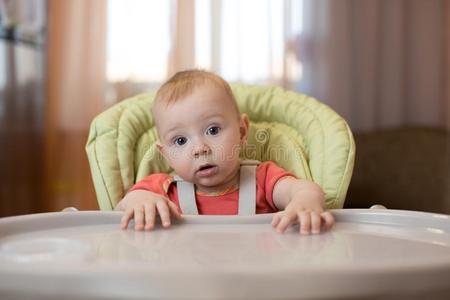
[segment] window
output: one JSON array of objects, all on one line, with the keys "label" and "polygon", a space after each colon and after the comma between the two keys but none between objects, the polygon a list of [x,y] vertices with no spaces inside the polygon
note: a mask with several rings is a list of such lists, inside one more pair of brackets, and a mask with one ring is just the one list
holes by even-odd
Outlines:
[{"label": "window", "polygon": [[[188,44],[195,48],[193,60],[189,65],[217,72],[227,80],[251,83],[273,83],[283,85],[298,80],[300,66],[295,55],[295,47],[291,47],[300,33],[302,25],[302,10],[303,0],[225,0],[188,0],[190,5],[194,5],[193,28],[182,28],[173,26],[180,14],[176,13],[177,2],[186,0],[173,1],[159,0],[109,0],[108,47],[107,78],[111,81],[163,82],[168,75],[171,55],[176,52],[172,47],[183,47],[173,42],[174,36],[193,37],[195,40]],[[174,65],[171,70],[176,72],[180,66]],[[175,34],[175,28],[186,31]]]},{"label": "window", "polygon": [[163,81],[167,75],[167,63],[171,48],[171,15],[173,8],[172,1],[160,0],[109,0],[108,5],[107,67],[107,79],[112,82],[119,81],[136,81],[140,82],[145,81],[155,82]]}]

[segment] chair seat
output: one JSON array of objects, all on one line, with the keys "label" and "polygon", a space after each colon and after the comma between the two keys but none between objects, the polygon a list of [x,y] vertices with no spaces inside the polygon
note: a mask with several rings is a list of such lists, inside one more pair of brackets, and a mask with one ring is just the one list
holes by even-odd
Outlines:
[{"label": "chair seat", "polygon": [[[261,161],[272,160],[282,167],[294,173],[300,178],[307,178],[319,184],[325,192],[326,204],[327,208],[342,208],[353,170],[355,147],[352,134],[345,120],[330,108],[311,97],[276,87],[233,84],[232,89],[241,112],[249,115],[250,123],[248,143],[241,151],[241,159],[253,159]],[[169,173],[174,172],[156,149],[157,133],[150,110],[155,94],[146,93],[123,100],[97,116],[92,122],[86,149],[99,205],[102,210],[111,210],[133,184],[149,174],[157,172],[165,172]]]}]

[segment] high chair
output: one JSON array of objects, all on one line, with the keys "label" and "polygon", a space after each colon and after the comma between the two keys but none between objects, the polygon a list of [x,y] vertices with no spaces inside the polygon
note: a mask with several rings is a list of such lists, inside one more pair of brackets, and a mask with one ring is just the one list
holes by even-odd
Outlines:
[{"label": "high chair", "polygon": [[[278,234],[270,225],[273,214],[234,216],[219,215],[199,216],[186,214],[180,222],[165,230],[157,223],[153,231],[120,230],[119,225],[123,213],[115,211],[77,211],[71,207],[64,211],[0,218],[0,299],[136,299],[208,299],[450,299],[450,216],[413,211],[389,210],[379,206],[374,209],[337,209],[332,212],[337,224],[330,230],[316,235],[299,235],[298,226],[292,226],[283,234]],[[328,208],[342,208],[352,171],[355,148],[350,130],[344,120],[326,106],[309,97],[278,88],[232,85],[241,110],[249,115],[251,122],[249,145],[241,152],[243,159],[272,160],[301,177],[313,179],[324,188]],[[99,203],[102,210],[111,210],[132,184],[150,172],[172,172],[155,149],[156,134],[150,113],[150,107],[154,94],[142,94],[119,103],[98,116],[93,122],[87,147]]]},{"label": "high chair", "polygon": [[[329,107],[313,98],[302,94],[284,90],[278,87],[231,84],[241,113],[246,113],[250,120],[248,143],[241,151],[241,158],[262,161],[272,160],[285,169],[294,173],[299,177],[312,180],[321,186],[325,193],[327,209],[343,207],[353,169],[355,150],[355,145],[351,131],[345,120]],[[155,144],[158,138],[150,110],[155,93],[145,93],[123,100],[97,116],[92,122],[86,148],[100,210],[112,210],[133,184],[149,174],[156,172],[174,172],[158,151]]]}]

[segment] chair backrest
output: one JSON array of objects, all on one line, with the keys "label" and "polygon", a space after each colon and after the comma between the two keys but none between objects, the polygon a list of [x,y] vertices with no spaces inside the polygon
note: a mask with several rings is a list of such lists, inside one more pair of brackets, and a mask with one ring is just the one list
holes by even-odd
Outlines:
[{"label": "chair backrest", "polygon": [[[350,181],[354,164],[355,146],[352,134],[345,120],[327,106],[308,96],[274,87],[233,84],[232,88],[241,112],[248,114],[250,121],[250,131],[247,145],[241,152],[242,159],[272,160],[282,167],[293,172],[300,177],[312,180],[320,185],[326,194],[326,208],[342,208]],[[154,97],[154,92],[135,96],[120,102],[98,115],[92,122],[86,149],[99,205],[102,210],[111,210],[133,184],[149,174],[157,172],[173,172],[165,160],[158,152],[155,144],[158,138],[150,110]]]}]

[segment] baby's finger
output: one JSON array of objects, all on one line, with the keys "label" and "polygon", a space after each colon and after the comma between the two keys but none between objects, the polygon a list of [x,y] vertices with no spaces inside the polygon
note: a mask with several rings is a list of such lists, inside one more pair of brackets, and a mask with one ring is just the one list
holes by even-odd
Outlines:
[{"label": "baby's finger", "polygon": [[284,212],[279,212],[275,214],[274,214],[271,224],[274,228],[278,225],[281,220],[283,213]]},{"label": "baby's finger", "polygon": [[308,212],[303,211],[299,213],[298,214],[298,218],[300,223],[299,232],[301,234],[303,234],[308,235],[310,232],[311,224],[311,220],[310,213]]},{"label": "baby's finger", "polygon": [[144,228],[144,208],[143,206],[139,206],[134,208],[135,229],[136,230],[143,230]]},{"label": "baby's finger", "polygon": [[292,212],[285,212],[282,217],[281,220],[277,226],[276,229],[278,233],[282,233],[286,230],[288,226],[294,223],[296,219],[296,214]]},{"label": "baby's finger", "polygon": [[170,222],[170,215],[168,206],[166,201],[165,200],[161,200],[156,203],[157,209],[160,216],[163,227],[169,227],[171,223]]},{"label": "baby's finger", "polygon": [[326,230],[328,230],[332,228],[334,224],[334,216],[328,211],[326,211],[321,214],[321,217],[324,221],[324,226]]},{"label": "baby's finger", "polygon": [[129,221],[133,218],[134,212],[134,210],[132,209],[128,209],[130,210],[125,211],[121,219],[121,223],[120,225],[121,229],[126,229],[128,226]]},{"label": "baby's finger", "polygon": [[178,208],[175,203],[174,203],[170,201],[167,202],[169,207],[170,213],[176,217],[178,219],[182,219],[182,216],[178,209]]},{"label": "baby's finger", "polygon": [[311,212],[310,216],[311,220],[311,231],[313,234],[317,234],[320,233],[321,223],[321,217],[319,213],[317,212]]},{"label": "baby's finger", "polygon": [[154,228],[156,215],[156,210],[154,205],[152,204],[148,204],[146,205],[145,206],[145,230],[150,230]]}]

